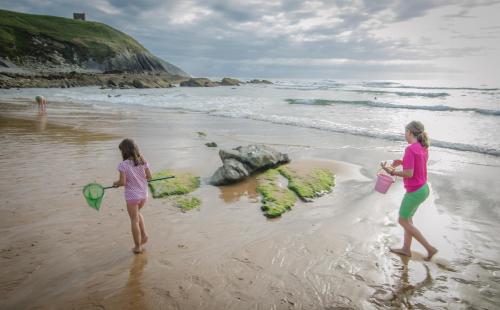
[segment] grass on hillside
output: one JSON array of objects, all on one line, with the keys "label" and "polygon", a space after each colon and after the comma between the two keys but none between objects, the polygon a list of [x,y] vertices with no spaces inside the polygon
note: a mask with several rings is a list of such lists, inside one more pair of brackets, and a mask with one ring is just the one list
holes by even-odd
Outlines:
[{"label": "grass on hillside", "polygon": [[[61,43],[69,43],[82,53],[87,54],[99,60],[113,55],[126,49],[136,52],[146,51],[138,42],[131,37],[107,25],[98,22],[75,20],[61,17],[27,14],[8,11],[0,10],[0,55],[12,57],[32,54],[33,44],[32,40],[34,36],[50,38]],[[64,45],[60,48],[64,49]]]}]

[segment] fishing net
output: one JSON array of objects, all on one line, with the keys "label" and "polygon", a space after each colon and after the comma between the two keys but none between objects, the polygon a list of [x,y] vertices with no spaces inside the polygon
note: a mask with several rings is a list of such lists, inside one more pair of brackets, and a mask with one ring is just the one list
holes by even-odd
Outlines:
[{"label": "fishing net", "polygon": [[95,210],[99,211],[102,200],[104,193],[104,187],[99,184],[95,183],[90,183],[85,186],[83,190],[83,194],[87,202],[90,207],[95,209]]}]

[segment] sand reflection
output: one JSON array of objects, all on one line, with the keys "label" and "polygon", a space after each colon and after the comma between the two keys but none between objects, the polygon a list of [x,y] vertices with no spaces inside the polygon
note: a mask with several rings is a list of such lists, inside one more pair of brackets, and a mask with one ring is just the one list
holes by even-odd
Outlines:
[{"label": "sand reflection", "polygon": [[[428,265],[418,253],[413,252],[413,258],[400,256],[401,261],[401,265],[396,267],[401,271],[400,275],[396,274],[395,277],[397,280],[391,292],[383,292],[379,291],[375,294],[376,304],[393,307],[411,309],[416,305],[412,305],[412,298],[419,296],[418,291],[433,284],[433,280]],[[421,278],[422,274],[414,271],[414,266],[423,266],[425,273],[423,280],[414,283],[416,277]],[[409,267],[411,261],[412,268]]]},{"label": "sand reflection", "polygon": [[127,282],[121,294],[122,298],[123,306],[132,308],[137,309],[146,309],[145,291],[143,285],[143,276],[144,268],[147,263],[147,253],[143,253],[139,255],[135,255],[133,260],[130,266],[129,277]]},{"label": "sand reflection", "polygon": [[39,112],[37,115],[36,120],[35,127],[37,131],[41,131],[40,132],[45,130],[47,126],[47,114],[44,112]]}]

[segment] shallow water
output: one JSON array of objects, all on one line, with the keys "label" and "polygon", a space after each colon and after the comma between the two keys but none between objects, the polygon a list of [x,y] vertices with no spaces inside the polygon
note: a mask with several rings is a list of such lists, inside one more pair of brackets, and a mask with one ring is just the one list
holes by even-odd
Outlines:
[{"label": "shallow water", "polygon": [[46,95],[50,101],[69,101],[87,104],[98,110],[107,112],[116,111],[122,106],[157,107],[163,109],[200,112],[210,115],[242,119],[250,119],[298,127],[315,128],[327,132],[337,132],[397,141],[404,141],[404,125],[415,119],[422,121],[431,135],[433,145],[449,149],[475,152],[500,156],[500,144],[494,133],[500,130],[500,85],[464,85],[443,81],[345,81],[323,80],[273,80],[274,85],[254,85],[250,84],[234,87],[197,88],[183,87],[164,89],[136,89],[120,90],[100,89],[93,87],[42,90],[38,89],[0,90],[0,98],[6,99],[17,98],[31,99],[40,94]]},{"label": "shallow water", "polygon": [[[387,247],[401,243],[402,231],[396,224],[397,209],[403,193],[402,183],[396,183],[386,196],[373,192],[373,180],[379,161],[400,156],[404,145],[388,141],[293,127],[246,120],[221,118],[195,113],[175,113],[155,108],[116,107],[111,112],[73,103],[59,103],[51,106],[45,121],[41,120],[26,102],[0,105],[2,151],[0,155],[0,263],[1,308],[98,308],[309,309],[344,307],[359,308],[493,308],[500,303],[499,259],[500,249],[494,237],[499,234],[499,198],[491,188],[498,188],[500,167],[497,157],[432,148],[429,170],[433,193],[415,216],[415,223],[440,251],[433,262],[423,261],[424,251],[415,241],[411,260],[387,253]],[[268,220],[262,215],[252,179],[238,185],[219,188],[207,185],[207,180],[220,164],[218,149],[204,147],[208,141],[215,141],[222,149],[257,142],[266,143],[290,154],[298,169],[320,166],[329,167],[337,174],[337,185],[332,193],[311,203],[300,203],[277,220]],[[116,166],[120,160],[117,145],[125,135],[136,139],[153,170],[174,169],[189,170],[202,177],[203,186],[194,193],[204,201],[199,211],[182,213],[166,200],[149,200],[143,212],[151,240],[144,255],[131,255],[131,238],[121,190],[107,190],[100,213],[87,207],[81,193],[82,185],[94,181],[108,185],[117,177]],[[208,137],[198,137],[197,131],[205,132]]]}]

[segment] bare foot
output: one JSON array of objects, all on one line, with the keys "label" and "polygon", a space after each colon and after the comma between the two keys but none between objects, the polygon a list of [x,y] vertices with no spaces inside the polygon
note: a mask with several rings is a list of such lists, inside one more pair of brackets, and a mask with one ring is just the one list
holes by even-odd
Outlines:
[{"label": "bare foot", "polygon": [[142,245],[146,244],[148,240],[148,236],[146,235],[142,236],[141,237],[141,245]]},{"label": "bare foot", "polygon": [[411,252],[409,251],[407,251],[403,249],[398,249],[390,248],[390,251],[396,254],[406,256],[411,257]]},{"label": "bare foot", "polygon": [[132,248],[133,253],[138,254],[142,253],[143,251],[142,247],[138,246],[140,247],[136,247]]},{"label": "bare foot", "polygon": [[428,251],[428,255],[425,259],[426,261],[430,261],[432,258],[438,251],[436,248],[432,247],[430,251]]}]

